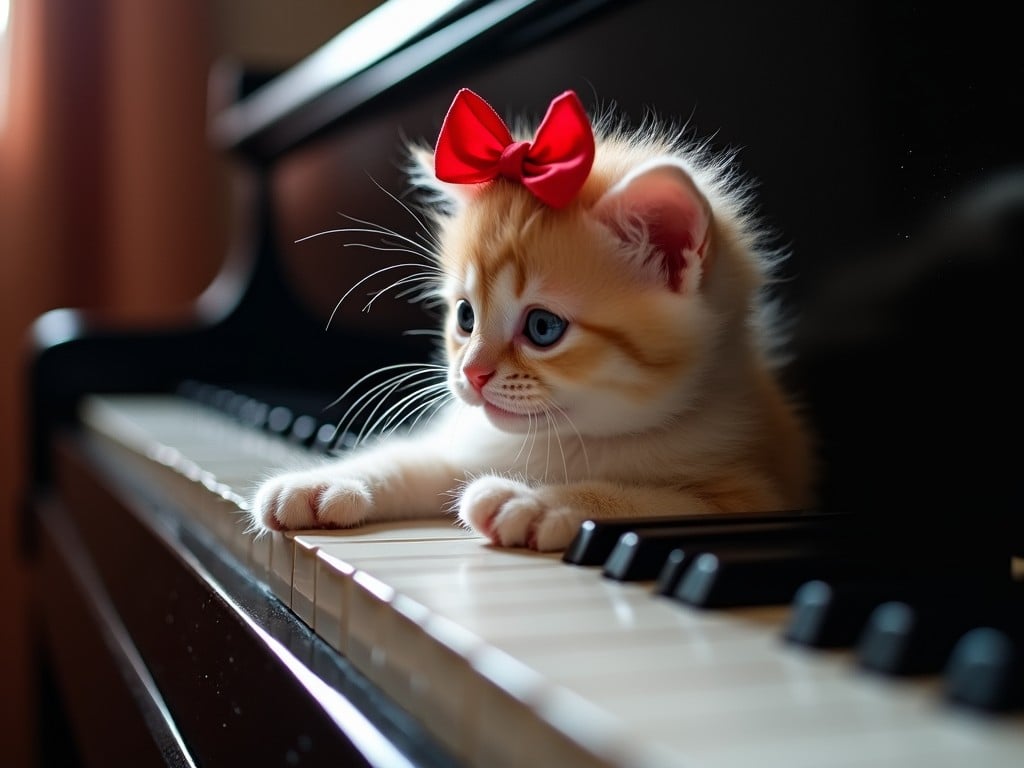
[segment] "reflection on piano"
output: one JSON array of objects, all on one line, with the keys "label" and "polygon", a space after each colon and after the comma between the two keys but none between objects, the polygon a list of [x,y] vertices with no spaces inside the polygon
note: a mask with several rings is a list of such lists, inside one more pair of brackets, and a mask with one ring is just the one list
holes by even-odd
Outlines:
[{"label": "reflection on piano", "polygon": [[[307,63],[240,98],[214,120],[214,137],[237,161],[246,216],[231,263],[199,303],[194,327],[148,331],[99,327],[84,314],[63,310],[40,318],[31,372],[36,444],[31,511],[47,657],[80,759],[87,764],[776,766],[1011,766],[1024,760],[1024,605],[1016,559],[1024,552],[1019,483],[994,432],[1012,423],[1017,376],[1006,360],[1024,232],[1024,186],[1008,167],[1022,158],[1001,83],[997,44],[949,64],[949,39],[971,39],[970,30],[919,11],[835,4],[828,18],[794,19],[769,8],[681,7],[669,0],[562,2],[460,2],[354,72],[324,74]],[[564,556],[497,550],[445,520],[252,537],[240,515],[251,487],[266,473],[347,446],[330,403],[353,379],[382,364],[428,354],[419,337],[401,334],[428,321],[404,305],[328,318],[341,291],[381,262],[380,255],[353,256],[328,238],[295,241],[329,227],[334,210],[410,232],[408,214],[372,182],[400,194],[396,156],[401,136],[432,136],[455,86],[485,91],[495,103],[542,105],[565,87],[611,99],[639,118],[645,104],[711,126],[763,183],[765,211],[796,244],[789,297],[800,306],[792,377],[821,433],[825,472],[821,509],[627,526],[586,524]],[[907,243],[888,238],[922,202],[940,207]],[[989,184],[975,186],[974,168],[1005,171]],[[941,74],[948,87],[940,99],[920,90]],[[615,54],[625,39],[643,40],[627,61]],[[1003,74],[1015,83],[1022,65],[1007,61]],[[944,108],[942,131],[929,130],[937,106]]]}]

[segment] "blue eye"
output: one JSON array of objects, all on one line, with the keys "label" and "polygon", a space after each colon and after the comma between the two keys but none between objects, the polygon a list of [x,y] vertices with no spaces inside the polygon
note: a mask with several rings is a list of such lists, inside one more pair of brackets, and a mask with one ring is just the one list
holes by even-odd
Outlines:
[{"label": "blue eye", "polygon": [[472,307],[468,301],[464,300],[459,300],[456,306],[456,319],[458,327],[465,333],[471,333],[474,327],[475,319],[475,315]]},{"label": "blue eye", "polygon": [[564,319],[544,309],[532,309],[527,316],[524,331],[524,335],[534,344],[540,347],[547,347],[558,341],[564,333],[568,324]]}]

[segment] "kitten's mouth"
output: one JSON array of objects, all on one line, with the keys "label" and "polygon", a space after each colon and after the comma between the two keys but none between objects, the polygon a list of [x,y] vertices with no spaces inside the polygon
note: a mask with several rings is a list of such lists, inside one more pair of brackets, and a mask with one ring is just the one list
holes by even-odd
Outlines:
[{"label": "kitten's mouth", "polygon": [[485,399],[483,403],[483,407],[485,412],[491,420],[500,423],[508,423],[514,421],[518,422],[538,418],[542,415],[540,412],[516,412],[507,410]]}]

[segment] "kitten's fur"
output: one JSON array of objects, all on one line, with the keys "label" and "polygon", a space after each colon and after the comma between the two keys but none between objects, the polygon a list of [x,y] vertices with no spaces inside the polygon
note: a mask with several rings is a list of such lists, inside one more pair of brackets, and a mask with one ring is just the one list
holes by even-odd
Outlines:
[{"label": "kitten's fur", "polygon": [[[725,160],[683,143],[677,130],[651,122],[633,133],[606,117],[595,128],[597,147],[593,170],[575,201],[556,211],[536,200],[522,185],[503,179],[479,185],[448,185],[434,178],[431,151],[413,147],[412,179],[436,202],[437,263],[444,275],[437,288],[447,307],[444,343],[452,402],[411,435],[388,437],[312,469],[282,474],[265,482],[255,496],[251,514],[255,528],[296,529],[357,525],[370,520],[439,516],[453,508],[461,521],[500,545],[558,551],[570,542],[583,519],[791,509],[811,505],[814,480],[811,438],[776,380],[771,354],[777,341],[763,311],[763,290],[777,255],[761,247],[746,189]],[[545,308],[568,322],[563,336],[548,348],[537,347],[523,335],[526,313],[533,308]],[[472,333],[459,331],[459,299],[472,305]],[[485,383],[478,392],[466,375]]]}]

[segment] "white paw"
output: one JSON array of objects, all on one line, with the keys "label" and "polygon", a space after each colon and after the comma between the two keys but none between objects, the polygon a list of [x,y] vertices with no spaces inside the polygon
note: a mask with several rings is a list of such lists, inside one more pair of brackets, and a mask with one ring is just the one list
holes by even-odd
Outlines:
[{"label": "white paw", "polygon": [[361,480],[337,476],[337,472],[326,472],[321,469],[283,474],[264,482],[255,495],[250,513],[254,529],[289,530],[348,527],[363,523],[373,504],[373,495],[368,485]]},{"label": "white paw", "polygon": [[459,517],[466,524],[498,545],[509,547],[527,547],[540,551],[553,551],[565,548],[572,540],[582,519],[582,515],[547,501],[543,489],[535,489],[521,482],[503,477],[486,476],[469,483],[459,499]]}]

